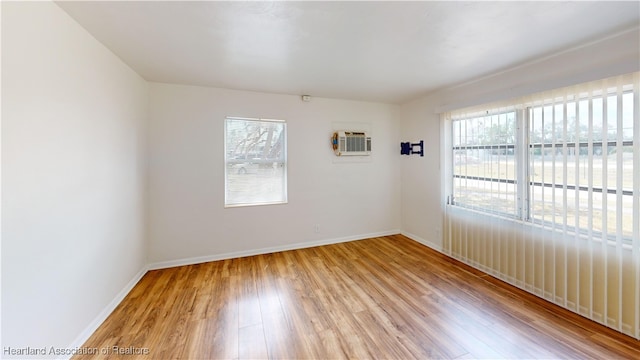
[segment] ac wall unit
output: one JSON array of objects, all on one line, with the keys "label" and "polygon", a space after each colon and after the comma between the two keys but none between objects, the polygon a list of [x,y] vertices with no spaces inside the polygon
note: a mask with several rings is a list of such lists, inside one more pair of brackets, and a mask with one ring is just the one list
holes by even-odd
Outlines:
[{"label": "ac wall unit", "polygon": [[367,132],[355,131],[338,131],[333,134],[332,143],[333,150],[337,156],[366,156],[371,154],[371,138]]}]

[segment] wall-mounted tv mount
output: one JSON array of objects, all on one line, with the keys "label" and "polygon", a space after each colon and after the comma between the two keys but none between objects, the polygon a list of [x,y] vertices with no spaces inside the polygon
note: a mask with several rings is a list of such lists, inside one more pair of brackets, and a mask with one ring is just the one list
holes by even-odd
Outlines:
[{"label": "wall-mounted tv mount", "polygon": [[[424,156],[424,142],[422,139],[419,143],[401,142],[401,155],[405,155],[418,154],[422,157]],[[417,147],[418,149],[415,148]]]}]

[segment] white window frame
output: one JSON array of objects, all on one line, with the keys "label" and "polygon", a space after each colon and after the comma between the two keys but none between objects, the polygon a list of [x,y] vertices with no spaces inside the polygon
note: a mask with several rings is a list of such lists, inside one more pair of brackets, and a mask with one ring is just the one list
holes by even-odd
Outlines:
[{"label": "white window frame", "polygon": [[[225,117],[224,126],[224,184],[224,189],[225,193],[224,200],[224,204],[225,208],[268,205],[288,204],[288,170],[287,147],[287,122],[284,120],[255,118],[231,117]],[[232,149],[228,149],[228,131],[229,121],[241,121],[261,123],[276,123],[282,125],[282,134],[283,138],[282,143],[281,157],[276,161],[270,161],[274,167],[275,171],[277,164],[282,164],[282,182],[280,183],[282,196],[278,199],[262,200],[258,198],[252,200],[236,201],[229,195],[230,189],[229,177],[234,175],[230,173],[230,167],[239,162],[230,158]],[[251,161],[245,158],[246,162],[255,163],[259,169],[262,166],[268,165],[266,159],[255,159]],[[251,181],[251,174],[247,174],[247,178]],[[261,179],[253,179],[258,181]]]},{"label": "white window frame", "polygon": [[[451,190],[450,203],[456,205],[478,211],[490,213],[501,216],[516,218],[521,218],[521,200],[525,189],[520,186],[522,182],[521,173],[517,168],[519,162],[515,163],[516,168],[514,180],[489,177],[484,177],[480,178],[471,176],[461,175],[455,173],[455,164],[457,157],[456,151],[463,150],[479,150],[512,149],[511,144],[488,144],[486,145],[472,145],[450,146],[451,154],[450,158],[452,162],[451,167]],[[499,184],[506,183],[514,185],[516,192],[515,196],[516,202],[513,212],[507,212],[461,203],[456,200],[455,193],[454,178],[476,181],[484,181],[495,182]],[[515,159],[519,159],[520,145],[521,137],[522,111],[515,109],[497,109],[497,110],[456,119],[451,122],[452,127],[454,122],[461,121],[505,115],[509,113],[514,113],[516,126],[514,135],[515,141],[513,149]],[[453,137],[455,132],[451,128],[452,144],[454,144]]]}]

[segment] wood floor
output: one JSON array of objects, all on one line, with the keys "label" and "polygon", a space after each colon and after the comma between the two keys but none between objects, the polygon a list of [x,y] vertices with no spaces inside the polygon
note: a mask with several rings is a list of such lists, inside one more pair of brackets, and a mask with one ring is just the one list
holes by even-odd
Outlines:
[{"label": "wood floor", "polygon": [[[400,235],[395,235],[327,246],[192,265],[148,272],[119,306],[83,346],[99,350],[95,358],[152,359],[325,359],[359,358],[397,359],[430,358],[444,359],[509,358],[640,359],[640,342],[599,325],[508,285]],[[114,345],[127,355],[118,355],[113,349]],[[94,356],[75,356],[80,359]]]}]

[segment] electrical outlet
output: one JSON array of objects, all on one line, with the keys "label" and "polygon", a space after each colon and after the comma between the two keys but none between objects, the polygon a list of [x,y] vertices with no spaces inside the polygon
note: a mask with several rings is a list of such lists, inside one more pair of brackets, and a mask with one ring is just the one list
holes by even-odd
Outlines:
[{"label": "electrical outlet", "polygon": [[320,233],[320,228],[319,224],[315,224],[313,228],[314,233]]}]

